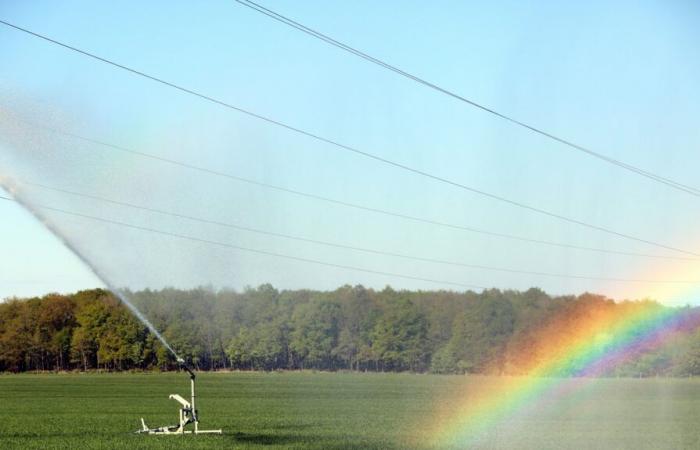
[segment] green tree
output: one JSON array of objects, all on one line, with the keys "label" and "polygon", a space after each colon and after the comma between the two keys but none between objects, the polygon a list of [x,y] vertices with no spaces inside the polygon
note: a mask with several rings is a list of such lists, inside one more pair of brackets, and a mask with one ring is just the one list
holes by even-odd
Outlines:
[{"label": "green tree", "polygon": [[456,352],[452,345],[449,343],[439,349],[433,356],[431,362],[431,372],[441,374],[452,374],[459,373],[461,369],[460,368]]},{"label": "green tree", "polygon": [[411,301],[401,296],[388,300],[384,313],[375,326],[372,338],[372,348],[376,356],[381,360],[381,370],[401,370],[422,371],[426,369],[428,360],[427,343],[427,335],[428,327],[426,318]]},{"label": "green tree", "polygon": [[293,356],[293,364],[298,367],[305,368],[333,369],[333,351],[336,346],[338,335],[338,323],[340,308],[336,303],[320,299],[315,300],[301,305],[296,308],[292,317],[292,327],[289,346]]},{"label": "green tree", "polygon": [[75,318],[78,326],[74,331],[71,341],[71,355],[72,361],[82,365],[83,370],[98,367],[98,358],[97,353],[99,349],[99,341],[111,312],[107,300],[108,296],[98,293],[93,297],[89,297],[84,294],[78,303],[78,308],[75,313]]}]

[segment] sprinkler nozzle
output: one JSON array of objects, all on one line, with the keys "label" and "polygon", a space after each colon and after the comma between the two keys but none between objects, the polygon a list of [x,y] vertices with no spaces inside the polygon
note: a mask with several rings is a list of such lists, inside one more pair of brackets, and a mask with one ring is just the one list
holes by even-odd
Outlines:
[{"label": "sprinkler nozzle", "polygon": [[195,375],[191,367],[187,364],[183,358],[179,357],[175,359],[182,368],[184,370],[189,374],[191,379],[193,380],[195,379]]}]

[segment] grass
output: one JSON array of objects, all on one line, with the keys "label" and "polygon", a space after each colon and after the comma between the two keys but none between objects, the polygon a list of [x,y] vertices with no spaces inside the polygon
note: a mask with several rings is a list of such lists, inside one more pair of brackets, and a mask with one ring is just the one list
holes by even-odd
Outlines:
[{"label": "grass", "polygon": [[[398,449],[427,446],[423,425],[428,423],[436,404],[456,411],[461,403],[453,397],[466,385],[498,384],[498,378],[392,374],[272,373],[225,373],[201,374],[198,378],[198,404],[203,428],[224,428],[223,436],[146,436],[129,433],[138,428],[140,416],[152,427],[176,422],[177,404],[167,398],[170,393],[188,394],[188,381],[184,374],[74,374],[0,375],[0,448],[36,449],[75,448],[133,449],[144,448],[231,448]],[[575,396],[492,428],[477,444],[484,448],[580,449],[584,448],[639,449],[700,448],[700,380],[656,379],[610,379],[591,382],[584,395]]]}]

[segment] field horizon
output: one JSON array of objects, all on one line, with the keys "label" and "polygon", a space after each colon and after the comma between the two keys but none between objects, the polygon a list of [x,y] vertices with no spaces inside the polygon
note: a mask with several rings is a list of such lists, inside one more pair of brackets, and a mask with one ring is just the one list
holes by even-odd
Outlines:
[{"label": "field horizon", "polygon": [[[649,375],[645,374],[636,376],[632,375],[560,376],[507,374],[509,373],[497,374],[492,373],[486,374],[451,374],[403,371],[404,372],[339,369],[335,370],[313,369],[281,369],[269,370],[221,368],[211,370],[205,369],[201,370],[197,369],[197,374],[250,374],[254,375],[293,374],[318,374],[341,375],[412,375],[421,376],[485,378],[527,378],[542,379],[565,380],[578,378],[591,380],[600,379],[636,380],[653,379],[667,379],[671,380],[700,379],[699,375],[683,375],[665,374]],[[37,370],[18,372],[0,371],[0,377],[43,376],[92,375],[155,375],[178,374],[187,375],[184,371],[176,369],[134,369],[120,370],[90,369],[86,370],[78,369],[71,370]]]}]

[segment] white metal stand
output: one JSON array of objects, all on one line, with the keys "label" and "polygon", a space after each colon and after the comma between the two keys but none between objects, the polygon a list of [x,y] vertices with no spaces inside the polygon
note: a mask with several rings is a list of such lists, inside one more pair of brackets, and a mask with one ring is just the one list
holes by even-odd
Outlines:
[{"label": "white metal stand", "polygon": [[[143,433],[151,435],[173,435],[196,434],[222,434],[222,430],[200,430],[198,427],[199,420],[197,411],[195,408],[195,375],[187,366],[183,364],[183,368],[190,374],[191,388],[191,400],[189,402],[178,394],[171,394],[169,398],[177,401],[181,406],[178,411],[179,415],[179,424],[154,428],[149,428],[146,424],[143,418],[141,418],[142,428],[135,433]],[[194,430],[185,430],[186,425],[194,423]]]}]

